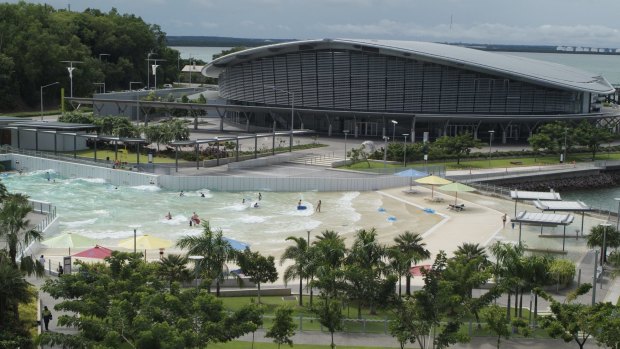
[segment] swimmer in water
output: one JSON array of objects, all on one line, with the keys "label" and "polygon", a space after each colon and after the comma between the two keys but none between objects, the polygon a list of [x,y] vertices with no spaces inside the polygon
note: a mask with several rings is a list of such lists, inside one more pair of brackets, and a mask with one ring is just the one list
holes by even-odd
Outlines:
[{"label": "swimmer in water", "polygon": [[200,196],[204,198],[205,196],[205,194],[201,192],[200,194],[202,195]]},{"label": "swimmer in water", "polygon": [[168,213],[165,217],[167,220],[171,220],[172,218],[171,214],[169,211]]},{"label": "swimmer in water", "polygon": [[299,200],[298,205],[299,206],[303,205],[302,204],[302,200]]},{"label": "swimmer in water", "polygon": [[262,195],[259,191],[258,198],[259,201],[262,200]]},{"label": "swimmer in water", "polygon": [[255,204],[254,202],[254,208],[258,208],[259,206],[260,205],[256,202]]},{"label": "swimmer in water", "polygon": [[181,197],[185,196],[184,192],[182,190],[179,195]]}]

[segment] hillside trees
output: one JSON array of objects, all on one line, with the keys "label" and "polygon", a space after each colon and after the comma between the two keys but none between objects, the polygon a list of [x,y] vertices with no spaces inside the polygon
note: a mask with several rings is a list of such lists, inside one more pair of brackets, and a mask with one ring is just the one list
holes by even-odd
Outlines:
[{"label": "hillside trees", "polygon": [[[97,88],[92,84],[105,82],[107,90],[118,89],[126,89],[130,81],[147,81],[147,69],[145,61],[148,52],[154,52],[154,57],[164,59],[170,62],[177,61],[178,51],[166,47],[165,34],[158,25],[150,25],[134,15],[121,14],[115,9],[105,13],[95,9],[88,9],[83,12],[74,12],[55,9],[48,5],[19,2],[15,4],[0,3],[0,110],[9,110],[25,105],[38,107],[40,86],[56,81],[66,90],[65,96],[70,96],[70,84],[67,68],[68,64],[60,61],[77,61],[73,75],[73,96],[83,96],[91,94]],[[175,81],[178,72],[175,64],[163,64],[158,70],[158,82],[162,83]],[[56,91],[53,96],[60,96]]]}]

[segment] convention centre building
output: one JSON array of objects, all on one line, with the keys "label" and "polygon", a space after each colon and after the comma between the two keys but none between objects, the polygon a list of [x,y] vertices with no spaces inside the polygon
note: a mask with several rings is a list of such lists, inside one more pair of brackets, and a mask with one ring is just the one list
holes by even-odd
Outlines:
[{"label": "convention centre building", "polygon": [[468,132],[480,139],[487,139],[494,134],[497,140],[505,143],[515,140],[523,141],[542,123],[555,120],[586,119],[601,123],[616,119],[618,112],[602,104],[617,91],[604,77],[567,66],[500,53],[495,53],[452,45],[425,42],[374,40],[324,39],[288,42],[249,49],[220,57],[203,68],[202,75],[218,78],[220,96],[228,105],[238,105],[241,109],[228,108],[226,117],[235,122],[250,125],[256,129],[292,129],[306,128],[333,135],[348,133],[353,136],[398,138],[407,137],[413,141]]}]

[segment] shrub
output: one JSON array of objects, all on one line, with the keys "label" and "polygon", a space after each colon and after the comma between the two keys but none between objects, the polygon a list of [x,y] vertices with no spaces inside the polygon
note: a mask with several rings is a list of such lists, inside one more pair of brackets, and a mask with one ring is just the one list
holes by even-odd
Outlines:
[{"label": "shrub", "polygon": [[549,273],[551,276],[554,282],[562,286],[569,286],[572,282],[575,276],[576,272],[575,264],[571,261],[566,259],[557,259],[552,261],[549,269]]}]

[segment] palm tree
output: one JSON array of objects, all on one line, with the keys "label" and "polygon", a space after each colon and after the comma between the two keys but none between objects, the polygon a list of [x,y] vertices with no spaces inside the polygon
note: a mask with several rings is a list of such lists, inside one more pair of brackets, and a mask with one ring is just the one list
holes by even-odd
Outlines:
[{"label": "palm tree", "polygon": [[523,266],[522,259],[525,249],[525,245],[521,244],[514,245],[512,244],[502,243],[499,241],[490,247],[490,251],[496,260],[494,267],[493,273],[499,284],[508,291],[507,314],[508,321],[510,318],[511,295],[514,290],[516,302],[519,292],[520,286],[522,286]]},{"label": "palm tree", "polygon": [[307,240],[302,237],[295,237],[291,236],[285,239],[288,241],[293,241],[295,245],[286,247],[280,261],[280,266],[289,259],[295,262],[284,270],[284,279],[285,285],[288,281],[299,278],[299,306],[303,305],[302,295],[303,289],[303,279],[309,276],[307,269],[309,262],[309,246]]},{"label": "palm tree", "polygon": [[[601,265],[607,261],[606,253],[607,247],[615,248],[620,247],[620,232],[614,227],[610,225],[598,225],[591,228],[590,233],[587,237],[587,246],[590,248],[599,247],[601,248],[600,257],[600,261]],[[605,243],[602,242],[605,240]]]},{"label": "palm tree", "polygon": [[[412,266],[412,264],[416,264],[423,260],[430,258],[430,252],[425,248],[426,244],[422,242],[422,238],[419,234],[406,231],[398,236],[394,240],[396,244],[394,247],[402,253],[404,262],[406,263],[409,270]],[[410,287],[411,283],[411,275],[408,271],[406,275],[406,294],[411,295]]]},{"label": "palm tree", "polygon": [[311,282],[311,287],[314,285],[322,289],[324,296],[328,298],[335,297],[341,288],[342,272],[341,267],[344,262],[347,250],[345,246],[344,240],[337,232],[326,230],[321,233],[313,243],[313,247],[311,248],[309,270],[312,279],[315,275],[318,279]]},{"label": "palm tree", "polygon": [[373,228],[369,230],[364,229],[357,231],[355,239],[346,260],[345,274],[352,293],[358,301],[358,316],[361,317],[361,307],[362,303],[367,302],[370,304],[371,314],[375,314],[375,308],[377,291],[380,287],[381,277],[387,270],[383,259],[386,255],[386,248],[377,242],[377,229]]},{"label": "palm tree", "polygon": [[32,209],[28,203],[27,197],[21,194],[8,194],[4,201],[0,211],[0,237],[6,241],[6,247],[8,254],[9,261],[14,268],[21,268],[27,275],[35,274],[39,276],[44,274],[44,266],[30,256],[23,256],[22,254],[18,265],[17,256],[20,253],[32,242],[41,240],[42,234],[38,231],[29,227],[31,222],[26,218],[28,214]]},{"label": "palm tree", "polygon": [[188,257],[175,254],[169,254],[169,255],[161,259],[158,266],[159,268],[158,272],[160,276],[168,280],[169,286],[171,290],[173,281],[184,281],[191,280],[191,276],[189,271],[186,266],[188,262]]},{"label": "palm tree", "polygon": [[[229,243],[223,238],[223,234],[221,230],[215,231],[212,230],[208,221],[204,221],[202,225],[203,229],[202,234],[198,236],[186,236],[177,241],[177,246],[188,250],[187,255],[197,255],[205,257],[198,261],[195,267],[203,271],[211,281],[215,279],[216,285],[216,296],[220,297],[220,285],[224,278],[224,271],[226,267],[225,263],[230,260],[234,260],[236,253]],[[210,292],[210,281],[207,290]]]},{"label": "palm tree", "polygon": [[9,194],[7,190],[5,185],[4,184],[0,182],[0,202],[1,204],[8,195]]},{"label": "palm tree", "polygon": [[[541,287],[548,284],[551,278],[549,271],[550,266],[553,259],[552,257],[544,256],[529,256],[524,258],[523,259],[523,268],[526,285],[528,290],[531,290],[537,287]],[[538,292],[534,292],[534,320],[536,322],[538,301]]]},{"label": "palm tree", "polygon": [[9,324],[14,324],[19,323],[19,316],[18,305],[30,302],[34,298],[34,294],[30,289],[30,284],[25,280],[24,275],[21,271],[13,267],[12,263],[6,255],[4,251],[0,251],[0,328],[4,329],[13,327]]}]

